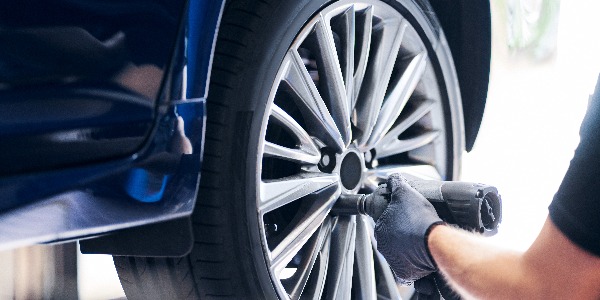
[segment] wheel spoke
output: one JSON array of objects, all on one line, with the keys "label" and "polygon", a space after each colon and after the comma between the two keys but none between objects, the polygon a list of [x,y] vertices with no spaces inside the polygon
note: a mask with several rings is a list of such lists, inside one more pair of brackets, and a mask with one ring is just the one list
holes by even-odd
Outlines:
[{"label": "wheel spoke", "polygon": [[[377,242],[374,235],[374,222],[368,218],[364,224],[366,231],[365,233],[370,237],[371,254],[373,270],[375,278],[376,299],[380,300],[408,299],[412,293],[405,295],[401,295],[394,276],[387,262],[381,253],[377,251]],[[370,299],[375,299],[375,298],[367,298]]]},{"label": "wheel spoke", "polygon": [[359,294],[357,298],[360,299],[377,299],[376,294],[375,273],[373,259],[373,246],[371,240],[371,236],[372,226],[370,225],[372,221],[368,220],[366,216],[358,216],[356,220],[357,221],[356,230],[355,268],[356,275],[361,285],[360,289],[355,289]]},{"label": "wheel spoke", "polygon": [[357,128],[361,131],[361,135],[358,139],[359,148],[364,151],[369,150],[364,148],[377,120],[385,94],[400,47],[401,42],[407,25],[406,21],[394,20],[384,20],[373,26],[371,49],[371,53],[375,53],[370,59],[362,85],[356,107],[357,111]]},{"label": "wheel spoke", "polygon": [[353,94],[351,98],[351,111],[354,109],[365,74],[368,61],[371,41],[372,27],[373,10],[372,6],[369,6],[365,9],[356,13],[356,41],[358,58],[355,63],[356,65],[354,77]]},{"label": "wheel spoke", "polygon": [[427,63],[427,52],[421,52],[413,58],[397,83],[392,89],[384,103],[370,137],[365,147],[368,149],[374,147],[384,136],[392,126],[411,96],[417,84],[420,80],[425,70]]},{"label": "wheel spoke", "polygon": [[346,94],[342,72],[337,53],[333,35],[329,22],[322,16],[320,22],[317,23],[315,27],[320,55],[318,59],[320,63],[320,68],[325,76],[319,78],[324,81],[322,85],[325,89],[330,101],[331,112],[346,147],[349,143],[351,138],[350,117],[349,103]]},{"label": "wheel spoke", "polygon": [[345,146],[340,133],[325,104],[307,70],[302,61],[302,59],[296,50],[291,49],[286,58],[287,66],[287,71],[283,79],[287,83],[289,87],[300,100],[299,106],[303,111],[303,115],[309,117],[312,122],[308,122],[308,127],[313,129],[312,133],[324,142],[328,143],[337,150],[342,150]]},{"label": "wheel spoke", "polygon": [[298,221],[290,226],[293,226],[282,241],[275,247],[271,253],[271,271],[278,276],[289,262],[306,243],[317,229],[319,228],[327,216],[336,199],[340,196],[341,189],[337,183],[326,188],[318,194],[311,194],[307,196],[310,207]]},{"label": "wheel spoke", "polygon": [[301,295],[300,300],[318,300],[322,299],[323,290],[325,285],[329,259],[330,247],[331,235],[329,235],[324,242],[324,244],[319,253],[310,275],[309,280],[306,285]]},{"label": "wheel spoke", "polygon": [[264,147],[264,155],[268,157],[275,157],[305,164],[309,164],[316,165],[320,160],[320,155],[318,154],[309,153],[303,149],[293,149],[279,145],[269,142],[265,142]]},{"label": "wheel spoke", "polygon": [[434,105],[434,101],[425,101],[420,103],[415,110],[403,117],[395,127],[387,133],[379,143],[382,144],[386,144],[398,139],[398,137],[412,125],[414,124],[426,114],[431,111]]},{"label": "wheel spoke", "polygon": [[332,233],[330,255],[326,286],[325,287],[326,299],[350,299],[351,294],[353,271],[355,245],[356,231],[356,216],[340,216],[336,225]]},{"label": "wheel spoke", "polygon": [[393,274],[390,268],[382,254],[377,251],[374,251],[374,258],[373,256],[375,270],[379,278],[377,286],[377,299],[402,299],[395,282],[396,282]]},{"label": "wheel spoke", "polygon": [[421,147],[430,143],[436,139],[439,135],[439,131],[427,131],[414,137],[407,139],[400,140],[398,139],[391,140],[386,143],[380,143],[376,149],[377,157],[380,158],[386,157],[410,151]]},{"label": "wheel spoke", "polygon": [[342,46],[343,44],[344,49],[342,49],[343,56],[341,59],[342,63],[342,69],[345,81],[346,95],[346,100],[345,104],[347,108],[348,123],[350,120],[350,116],[353,108],[351,105],[353,97],[354,83],[354,59],[356,28],[355,10],[354,6],[350,6],[340,17],[342,18],[340,26],[341,37],[343,40]]},{"label": "wheel spoke", "polygon": [[334,174],[312,173],[301,173],[301,174],[276,180],[267,181],[261,182],[261,194],[259,206],[259,211],[264,214],[310,194],[314,193],[339,181],[339,176]]},{"label": "wheel spoke", "polygon": [[413,179],[441,180],[442,177],[434,166],[422,164],[424,165],[403,165],[387,166],[368,170],[366,174],[365,188],[374,190],[378,184],[384,182],[391,175],[395,173],[400,173],[406,177]]},{"label": "wheel spoke", "polygon": [[313,141],[309,135],[292,117],[280,108],[277,105],[273,104],[271,110],[271,115],[275,121],[282,125],[290,131],[296,138],[299,144],[299,148],[308,154],[320,157],[320,152],[318,148]]},{"label": "wheel spoke", "polygon": [[286,280],[292,284],[286,284],[286,289],[291,299],[299,299],[308,281],[310,275],[319,276],[318,271],[313,273],[313,268],[318,257],[322,250],[325,243],[330,237],[332,222],[331,218],[327,218],[317,233],[311,239],[312,241],[304,248],[304,252],[309,254],[306,255],[292,278]]}]

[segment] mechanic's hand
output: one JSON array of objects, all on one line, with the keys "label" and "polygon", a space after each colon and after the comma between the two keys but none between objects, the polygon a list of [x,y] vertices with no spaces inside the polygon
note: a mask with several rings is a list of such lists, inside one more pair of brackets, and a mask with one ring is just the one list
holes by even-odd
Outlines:
[{"label": "mechanic's hand", "polygon": [[436,271],[436,266],[428,251],[426,237],[429,230],[433,225],[443,223],[437,214],[432,204],[413,188],[409,184],[400,174],[393,174],[388,178],[387,187],[391,195],[391,202],[381,216],[376,220],[375,235],[377,242],[377,249],[383,254],[397,277],[402,281],[414,281]]}]

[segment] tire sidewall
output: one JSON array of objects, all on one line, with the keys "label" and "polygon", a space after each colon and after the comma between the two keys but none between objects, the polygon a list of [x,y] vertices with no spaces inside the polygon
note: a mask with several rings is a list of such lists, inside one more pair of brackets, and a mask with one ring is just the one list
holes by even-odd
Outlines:
[{"label": "tire sidewall", "polygon": [[[260,180],[260,167],[259,147],[264,136],[265,117],[269,105],[268,101],[271,90],[281,64],[290,46],[306,22],[331,1],[321,0],[281,1],[269,16],[268,25],[256,37],[256,41],[247,58],[248,67],[243,70],[238,85],[235,89],[244,100],[235,102],[233,120],[249,119],[249,124],[245,122],[234,122],[231,133],[234,140],[242,141],[240,149],[232,149],[231,156],[230,178],[235,178],[232,182],[232,188],[234,203],[230,210],[234,214],[233,218],[238,224],[234,228],[238,230],[237,235],[241,252],[239,260],[243,266],[244,278],[258,280],[257,284],[250,282],[249,286],[253,299],[277,299],[277,295],[271,277],[266,259],[261,236],[257,206],[258,193],[257,184]],[[243,203],[245,209],[239,209]],[[240,158],[240,153],[245,156]]]}]

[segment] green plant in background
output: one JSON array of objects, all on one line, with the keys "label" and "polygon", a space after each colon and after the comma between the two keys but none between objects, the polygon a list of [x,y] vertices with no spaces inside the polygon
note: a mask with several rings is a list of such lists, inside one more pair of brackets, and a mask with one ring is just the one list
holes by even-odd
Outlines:
[{"label": "green plant in background", "polygon": [[543,60],[549,58],[556,52],[560,5],[560,0],[503,0],[506,8],[506,18],[508,29],[508,47],[513,51],[532,55],[535,60]]}]

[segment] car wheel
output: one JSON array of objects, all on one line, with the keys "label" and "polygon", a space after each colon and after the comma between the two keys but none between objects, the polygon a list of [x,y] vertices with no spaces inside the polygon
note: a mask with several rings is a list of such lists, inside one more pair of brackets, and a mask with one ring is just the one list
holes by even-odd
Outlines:
[{"label": "car wheel", "polygon": [[362,216],[334,216],[329,211],[341,193],[368,193],[392,173],[400,172],[411,176],[439,179],[453,179],[458,172],[463,145],[462,113],[457,81],[447,43],[420,6],[411,1],[346,0],[334,1],[264,1],[228,1],[222,18],[213,64],[207,111],[206,141],[199,193],[193,218],[195,245],[190,255],[182,258],[149,258],[115,257],[115,262],[125,291],[129,299],[177,297],[269,299],[356,299],[398,298],[398,291],[389,267],[376,249],[372,220]]}]

